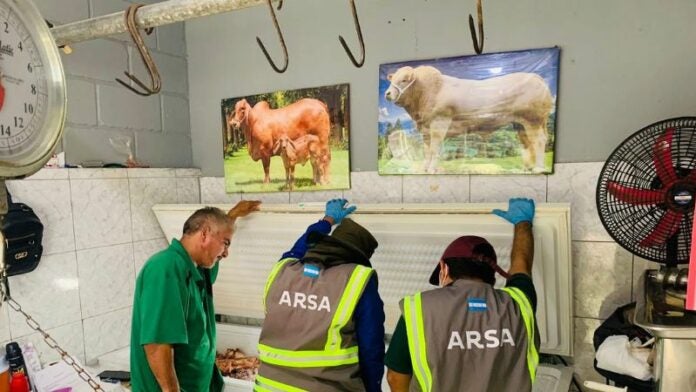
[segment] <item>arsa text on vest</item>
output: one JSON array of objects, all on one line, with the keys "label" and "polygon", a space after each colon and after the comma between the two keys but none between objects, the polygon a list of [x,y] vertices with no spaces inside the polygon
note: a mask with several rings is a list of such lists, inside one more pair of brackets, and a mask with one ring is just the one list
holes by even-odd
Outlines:
[{"label": "arsa text on vest", "polygon": [[456,347],[462,350],[493,348],[500,347],[506,345],[515,346],[510,329],[504,328],[501,330],[490,329],[483,332],[483,336],[480,331],[463,331],[464,335],[464,340],[459,331],[452,331],[450,337],[447,349],[451,350]]},{"label": "arsa text on vest", "polygon": [[327,296],[323,296],[320,298],[314,294],[308,294],[300,292],[295,292],[291,294],[289,291],[285,290],[282,294],[278,305],[286,305],[290,307],[310,310],[331,312],[329,300]]}]

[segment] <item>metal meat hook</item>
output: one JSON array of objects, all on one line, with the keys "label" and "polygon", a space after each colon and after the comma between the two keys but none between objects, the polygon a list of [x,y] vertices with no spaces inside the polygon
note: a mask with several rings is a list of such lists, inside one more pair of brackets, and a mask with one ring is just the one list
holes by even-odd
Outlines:
[{"label": "metal meat hook", "polygon": [[[124,71],[124,74],[137,85],[145,91],[140,91],[134,88],[127,83],[120,79],[115,80],[128,89],[137,94],[143,96],[148,96],[160,92],[161,88],[161,79],[157,67],[148,50],[137,26],[135,17],[138,9],[144,5],[141,4],[133,4],[126,11],[126,25],[131,36],[139,52],[143,62],[148,70],[151,80],[151,86],[147,86],[135,76],[127,71]],[[147,34],[152,34],[153,28],[145,29]]]},{"label": "metal meat hook", "polygon": [[[273,21],[276,30],[283,50],[284,56],[284,64],[282,68],[278,67],[271,58],[265,46],[261,40],[258,36],[256,38],[257,42],[264,54],[267,60],[273,69],[278,73],[282,73],[286,71],[288,66],[289,59],[288,58],[288,53],[284,38],[279,26],[277,18],[271,0],[267,0],[267,2]],[[282,1],[283,0],[279,1],[278,9],[282,8]]]},{"label": "metal meat hook", "polygon": [[481,0],[477,0],[478,39],[473,18],[471,14],[469,14],[469,26],[474,48],[474,49],[477,54],[481,54],[483,50],[484,40],[483,20],[482,9],[482,5]]},{"label": "metal meat hook", "polygon": [[343,36],[339,36],[339,40],[344,49],[349,57],[351,61],[355,66],[359,68],[363,66],[365,59],[365,47],[362,33],[359,20],[356,9],[355,2],[354,0],[350,0],[353,18],[356,31],[358,37],[361,50],[361,57],[360,61],[356,60],[356,59],[352,52],[349,48]]}]

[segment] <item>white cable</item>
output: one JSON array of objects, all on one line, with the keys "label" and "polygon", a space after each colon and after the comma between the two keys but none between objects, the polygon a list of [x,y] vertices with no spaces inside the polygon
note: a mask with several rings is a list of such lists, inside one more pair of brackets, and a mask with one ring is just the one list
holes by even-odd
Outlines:
[{"label": "white cable", "polygon": [[627,387],[621,388],[616,387],[591,381],[584,381],[583,385],[588,388],[595,391],[608,392],[627,392],[628,388]]}]

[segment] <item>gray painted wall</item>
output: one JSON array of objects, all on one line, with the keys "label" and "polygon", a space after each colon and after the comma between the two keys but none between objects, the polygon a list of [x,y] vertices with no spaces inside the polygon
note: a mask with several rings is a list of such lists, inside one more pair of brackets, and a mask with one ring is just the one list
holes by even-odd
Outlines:
[{"label": "gray painted wall", "polygon": [[[186,49],[183,22],[155,29],[155,33],[144,38],[159,68],[163,82],[162,94],[146,97],[137,96],[121,86],[113,79],[117,77],[127,80],[123,73],[127,69],[149,84],[149,79],[136,48],[127,34],[72,45],[74,53],[62,56],[67,81],[68,115],[62,146],[69,164],[79,164],[87,160],[96,160],[108,163],[124,163],[127,156],[116,151],[109,143],[109,138],[117,135],[133,139],[136,159],[152,167],[190,167],[192,163],[189,114]],[[153,3],[157,1],[87,0],[34,0],[45,18],[56,24],[60,24],[125,10],[132,3]]]},{"label": "gray painted wall", "polygon": [[[258,7],[186,22],[186,35],[189,58],[189,82],[194,166],[201,168],[205,177],[223,175],[220,99],[270,91],[348,82],[351,90],[351,158],[353,171],[371,171],[377,168],[377,85],[379,64],[404,60],[473,54],[467,19],[468,13],[475,13],[475,1],[447,0],[374,0],[356,2],[367,46],[367,61],[362,69],[353,68],[336,37],[343,34],[354,49],[357,45],[348,2],[335,0],[291,0],[277,13],[291,54],[288,72],[280,76],[272,71],[255,42],[256,34],[262,38],[274,56],[280,60],[280,50],[267,8]],[[484,1],[485,53],[560,45],[562,50],[559,87],[556,162],[580,162],[603,161],[624,138],[642,127],[665,118],[694,114],[696,102],[696,82],[692,76],[696,66],[694,19],[696,15],[696,2],[689,0],[654,1],[642,0],[585,1],[519,0],[515,1]]]}]

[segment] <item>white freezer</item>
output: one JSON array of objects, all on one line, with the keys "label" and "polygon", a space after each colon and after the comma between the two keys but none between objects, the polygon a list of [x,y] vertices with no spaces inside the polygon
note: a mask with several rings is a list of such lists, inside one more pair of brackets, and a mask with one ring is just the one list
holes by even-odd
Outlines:
[{"label": "white freezer", "polygon": [[[386,332],[391,334],[400,314],[397,302],[405,295],[431,288],[427,281],[446,245],[460,235],[479,235],[488,239],[496,250],[501,268],[508,269],[514,226],[489,212],[494,208],[507,208],[507,204],[415,204],[369,205],[361,204],[351,218],[371,231],[380,244],[371,260],[379,276],[379,292],[385,304]],[[237,317],[264,318],[261,300],[267,274],[283,252],[287,251],[308,226],[323,217],[324,203],[307,203],[298,205],[262,204],[261,211],[239,220],[230,248],[230,256],[221,262],[220,271],[214,290],[215,306],[218,313]],[[537,204],[534,224],[535,252],[533,275],[538,297],[537,319],[541,340],[541,352],[569,356],[573,354],[570,208],[569,204]],[[218,324],[218,351],[238,347],[248,354],[255,354],[260,327]],[[179,238],[185,219],[204,205],[154,205],[153,210],[167,239]],[[568,369],[540,366],[535,391],[568,391]],[[251,391],[252,383],[227,378],[225,391]],[[226,211],[233,205],[216,205]],[[505,283],[499,276],[498,286]],[[383,388],[388,391],[388,385],[384,381]]]},{"label": "white freezer", "polygon": [[[419,290],[431,289],[428,279],[444,249],[452,240],[462,235],[479,235],[488,239],[496,250],[501,268],[508,269],[514,226],[489,212],[494,208],[507,208],[507,204],[443,204],[433,205],[419,204],[367,205],[361,204],[351,218],[371,231],[380,244],[371,260],[379,278],[379,291],[385,305],[386,321],[385,329],[391,334],[400,314],[398,300]],[[219,276],[214,288],[215,309],[219,314],[263,319],[262,295],[268,273],[283,252],[287,251],[308,226],[323,217],[324,203],[308,203],[297,205],[283,205],[263,204],[260,211],[238,221],[228,257],[221,261]],[[534,225],[535,252],[533,274],[538,297],[537,318],[541,341],[541,352],[569,356],[573,354],[570,210],[569,204],[543,204],[537,204]],[[186,218],[203,205],[154,205],[153,210],[167,239],[179,238]],[[218,205],[225,211],[232,205]],[[503,279],[499,277],[498,286],[503,284]]]},{"label": "white freezer", "polygon": [[[223,352],[229,348],[234,348],[242,350],[246,355],[254,356],[258,356],[257,345],[259,339],[260,331],[260,327],[253,327],[237,325],[223,324],[217,324],[217,352]],[[241,380],[225,377],[225,392],[247,392],[253,390],[253,383]]]}]

